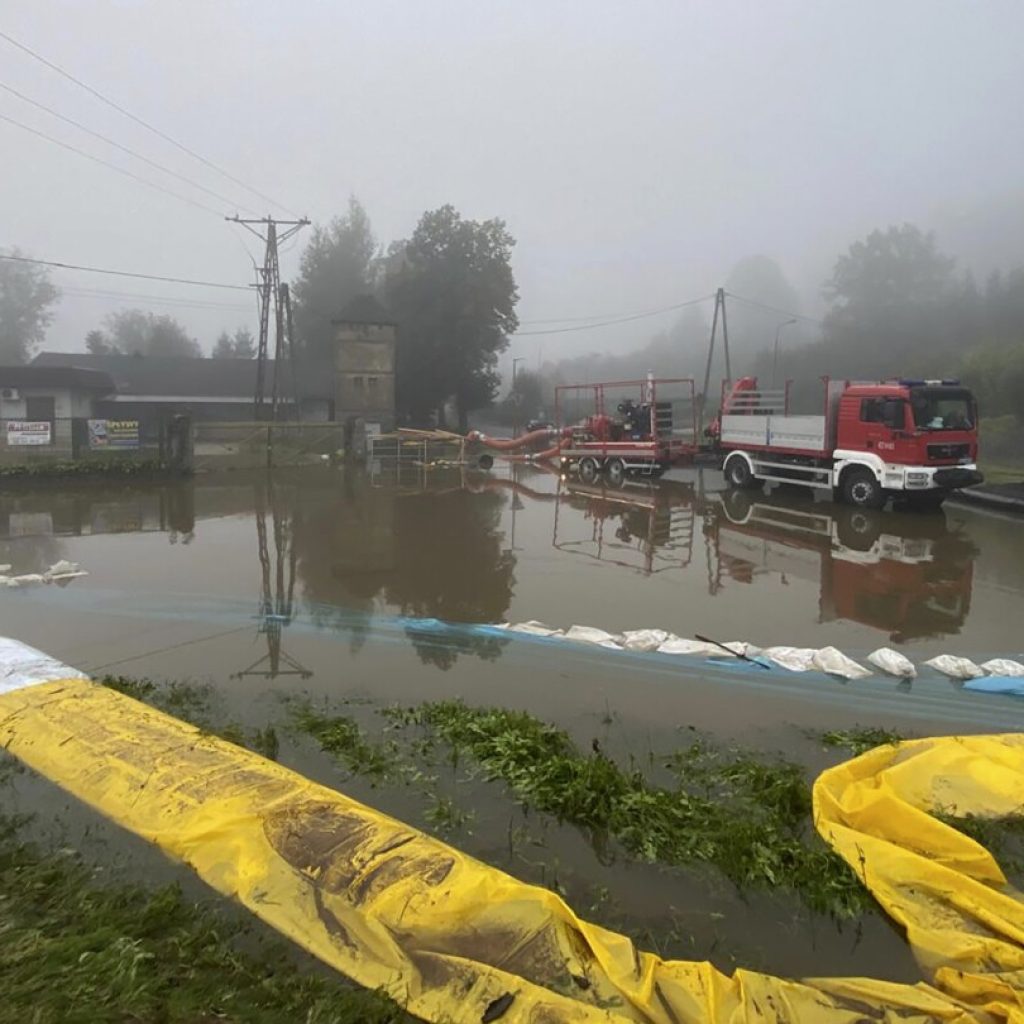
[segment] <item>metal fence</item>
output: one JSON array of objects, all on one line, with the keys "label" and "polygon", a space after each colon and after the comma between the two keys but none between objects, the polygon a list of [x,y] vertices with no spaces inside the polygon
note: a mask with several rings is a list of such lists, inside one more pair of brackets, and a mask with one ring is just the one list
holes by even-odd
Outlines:
[{"label": "metal fence", "polygon": [[194,463],[196,469],[235,468],[259,468],[269,466],[294,466],[318,463],[341,454],[346,447],[345,424],[330,422],[303,423],[298,422],[198,422],[193,425]]}]

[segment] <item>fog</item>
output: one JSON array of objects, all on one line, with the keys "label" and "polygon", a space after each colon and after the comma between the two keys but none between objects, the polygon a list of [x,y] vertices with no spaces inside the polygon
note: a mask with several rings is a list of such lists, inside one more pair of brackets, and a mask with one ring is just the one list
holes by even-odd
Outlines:
[{"label": "fog", "polygon": [[[65,0],[5,0],[0,29],[286,207],[321,222],[342,211],[352,193],[365,205],[380,243],[408,236],[423,210],[451,202],[467,218],[502,217],[515,237],[522,331],[505,356],[539,360],[639,345],[671,323],[671,315],[600,329],[538,336],[548,319],[621,314],[678,303],[714,290],[743,257],[768,254],[783,268],[805,314],[821,313],[820,286],[839,252],[872,229],[906,221],[936,231],[941,247],[978,273],[1024,263],[1024,134],[1021,130],[1023,6],[1018,0],[857,2],[528,2],[483,4],[461,0],[354,3]],[[168,145],[0,38],[0,82],[235,200],[229,206],[134,161],[2,91],[0,113],[217,208],[199,210],[1,121],[0,242],[40,258],[224,282],[249,283],[255,243],[220,218],[243,206],[267,213],[267,203]],[[132,305],[174,314],[208,351],[220,329],[255,325],[255,301],[236,293],[54,272],[65,293],[44,347],[74,351],[110,311]],[[285,278],[297,267],[302,236],[282,258]]]}]

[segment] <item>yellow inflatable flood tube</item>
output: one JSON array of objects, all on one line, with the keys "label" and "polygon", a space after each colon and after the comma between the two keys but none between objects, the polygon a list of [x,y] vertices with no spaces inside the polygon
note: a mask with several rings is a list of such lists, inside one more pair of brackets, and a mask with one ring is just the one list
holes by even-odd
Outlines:
[{"label": "yellow inflatable flood tube", "polygon": [[579,919],[556,894],[514,879],[434,839],[265,759],[99,685],[29,647],[0,639],[0,742],[20,760],[110,818],[190,866],[215,890],[239,901],[282,934],[363,986],[383,989],[422,1020],[457,1024],[587,1022],[703,1022],[1024,1021],[1024,904],[985,849],[932,816],[931,810],[996,816],[1019,812],[1024,801],[1024,737],[1017,735],[921,740],[880,748],[823,773],[814,787],[815,816],[820,833],[850,863],[887,912],[902,926],[931,984],[904,985],[856,977],[791,981],[740,969],[729,978],[705,962],[666,961],[635,949],[630,939]]}]

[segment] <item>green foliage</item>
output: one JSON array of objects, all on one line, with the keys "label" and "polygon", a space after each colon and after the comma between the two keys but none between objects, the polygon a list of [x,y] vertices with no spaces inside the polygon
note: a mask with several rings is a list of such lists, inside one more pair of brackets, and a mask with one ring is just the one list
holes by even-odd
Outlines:
[{"label": "green foliage", "polygon": [[197,358],[202,356],[202,351],[197,341],[189,336],[185,328],[172,317],[166,314],[158,315],[138,309],[126,309],[110,314],[106,319],[107,330],[104,343],[111,354],[138,355],[156,357],[184,357]]},{"label": "green foliage", "polygon": [[793,889],[813,909],[841,918],[856,916],[872,905],[872,899],[845,862],[818,840],[810,826],[810,789],[800,766],[784,761],[763,761],[741,752],[723,753],[698,743],[674,755],[667,764],[679,783],[675,789],[654,787],[634,765],[625,770],[599,751],[585,755],[575,748],[566,733],[525,713],[500,709],[475,709],[456,701],[425,703],[415,710],[415,720],[450,744],[456,756],[464,752],[478,762],[490,778],[503,780],[518,798],[530,806],[586,829],[598,845],[614,838],[628,852],[643,859],[670,864],[702,862],[715,865],[737,885]]},{"label": "green foliage", "polygon": [[[53,319],[53,307],[60,295],[46,268],[32,264],[0,259],[0,364],[17,364],[26,362],[36,347],[44,341],[46,329]],[[23,255],[15,248],[6,251],[11,256]]]},{"label": "green foliage", "polygon": [[424,214],[409,241],[394,244],[385,263],[385,294],[399,324],[396,370],[397,401],[401,412],[421,423],[453,397],[458,410],[460,428],[465,429],[468,411],[490,404],[498,386],[497,355],[507,347],[509,335],[519,327],[514,309],[519,297],[511,265],[511,254],[515,241],[501,220],[466,221],[450,204]]},{"label": "green foliage", "polygon": [[906,737],[893,730],[879,727],[868,727],[857,726],[846,730],[830,730],[812,734],[826,747],[848,749],[856,756],[876,747],[902,742]]},{"label": "green foliage", "polygon": [[152,476],[166,476],[169,470],[157,459],[128,458],[92,458],[71,462],[42,459],[18,465],[0,465],[0,479],[6,480],[52,478],[63,480],[69,478],[143,477]]},{"label": "green foliage", "polygon": [[291,704],[291,720],[296,729],[316,739],[322,750],[330,754],[353,773],[365,776],[379,782],[394,778],[398,768],[396,757],[398,747],[393,743],[374,743],[368,740],[354,720],[346,716],[328,716],[317,711],[307,702]]},{"label": "green foliage", "polygon": [[346,214],[336,217],[325,226],[316,225],[301,258],[299,274],[292,288],[296,348],[302,359],[315,364],[333,366],[334,327],[331,322],[350,301],[373,290],[373,262],[376,245],[370,221],[365,209],[355,197],[350,197]]},{"label": "green foliage", "polygon": [[189,1024],[212,1020],[258,1024],[290,1020],[318,1024],[388,1024],[408,1019],[400,1008],[382,994],[354,989],[339,979],[299,968],[282,944],[239,947],[247,928],[218,914],[207,905],[189,902],[174,885],[152,892],[129,886],[98,887],[88,868],[64,855],[46,855],[18,841],[0,821],[0,973],[4,980],[0,1021],[42,1024],[122,1024],[129,1021]]}]

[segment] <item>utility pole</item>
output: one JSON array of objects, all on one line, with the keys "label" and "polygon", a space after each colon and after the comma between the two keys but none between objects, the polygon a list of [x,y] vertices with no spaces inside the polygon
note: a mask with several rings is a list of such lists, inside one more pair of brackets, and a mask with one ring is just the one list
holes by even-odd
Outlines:
[{"label": "utility pole", "polygon": [[[261,240],[265,246],[264,265],[257,268],[257,294],[259,310],[259,330],[257,350],[257,377],[254,398],[254,421],[281,419],[280,383],[286,356],[291,368],[292,400],[298,408],[298,395],[295,388],[294,349],[291,331],[291,311],[288,285],[280,282],[278,246],[311,222],[307,219],[291,220],[279,220],[269,216],[257,219],[245,219],[236,215],[225,219],[243,226]],[[267,371],[271,307],[274,312],[274,349],[275,371],[271,389],[269,415],[266,414],[267,394]]]},{"label": "utility pole", "polygon": [[712,327],[706,366],[703,391],[701,396],[699,434],[703,429],[704,413],[707,406],[707,400],[719,318],[721,316],[726,381],[731,382],[731,369],[726,312],[726,294],[724,288],[718,288],[716,292]]}]

